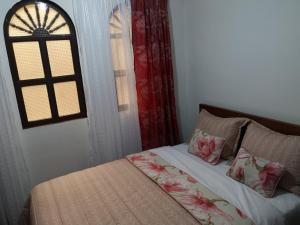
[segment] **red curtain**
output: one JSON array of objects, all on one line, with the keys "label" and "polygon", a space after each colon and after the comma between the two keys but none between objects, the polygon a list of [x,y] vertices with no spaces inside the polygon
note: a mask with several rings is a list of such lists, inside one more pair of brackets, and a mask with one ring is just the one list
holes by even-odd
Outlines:
[{"label": "red curtain", "polygon": [[179,140],[178,128],[176,114],[173,73],[172,60],[171,43],[168,16],[168,0],[131,0],[134,59],[138,104],[143,150],[146,150],[166,145],[171,145],[178,144]]}]

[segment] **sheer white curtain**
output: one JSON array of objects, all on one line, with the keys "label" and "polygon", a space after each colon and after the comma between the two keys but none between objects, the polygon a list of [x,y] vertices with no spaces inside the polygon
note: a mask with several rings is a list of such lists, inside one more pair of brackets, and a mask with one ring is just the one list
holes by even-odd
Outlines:
[{"label": "sheer white curtain", "polygon": [[16,121],[16,116],[13,112],[13,102],[11,101],[13,98],[8,91],[7,79],[2,75],[4,75],[3,71],[0,71],[0,122],[1,126],[0,131],[0,225],[13,225],[17,224],[22,212],[25,202],[29,195],[30,189],[30,182],[28,170],[26,166],[20,141],[18,126],[20,126],[20,122]]},{"label": "sheer white curtain", "polygon": [[118,7],[120,11],[125,17],[130,11],[130,1],[126,0],[87,0],[83,1],[73,0],[75,23],[80,49],[81,64],[87,104],[91,146],[90,153],[90,162],[93,165],[117,159],[131,153],[137,152],[141,150],[140,130],[138,117],[136,100],[135,77],[133,68],[132,51],[130,36],[130,23],[127,19],[122,21],[122,38],[121,40],[124,45],[124,49],[126,69],[126,82],[127,86],[125,91],[119,91],[118,95],[126,95],[127,101],[127,110],[119,112],[113,61],[112,57],[110,21],[113,11]]}]

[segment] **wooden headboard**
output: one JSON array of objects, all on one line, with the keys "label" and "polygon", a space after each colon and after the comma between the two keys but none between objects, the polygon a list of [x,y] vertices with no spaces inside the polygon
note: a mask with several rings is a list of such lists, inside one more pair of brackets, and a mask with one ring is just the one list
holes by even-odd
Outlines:
[{"label": "wooden headboard", "polygon": [[300,136],[300,126],[298,125],[288,123],[272,119],[262,117],[249,114],[236,111],[222,108],[204,104],[200,104],[200,112],[202,108],[213,114],[217,116],[226,118],[231,117],[246,117],[255,121],[261,124],[270,129],[283,134]]}]

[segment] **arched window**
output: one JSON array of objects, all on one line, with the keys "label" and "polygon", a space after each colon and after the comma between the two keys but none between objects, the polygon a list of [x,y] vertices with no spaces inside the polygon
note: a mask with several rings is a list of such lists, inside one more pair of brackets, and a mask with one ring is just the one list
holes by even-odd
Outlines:
[{"label": "arched window", "polygon": [[[128,64],[129,62],[127,58],[128,56],[128,52],[125,46],[125,41],[131,41],[127,38],[124,38],[124,33],[123,35],[124,30],[131,32],[131,27],[130,14],[129,10],[127,6],[117,6],[113,11],[110,18],[110,34],[112,53],[113,63],[113,67],[115,78],[117,96],[118,104],[119,111],[127,111],[129,103],[128,84],[128,76],[127,78],[128,70]],[[124,26],[130,26],[125,28]]]},{"label": "arched window", "polygon": [[7,14],[4,25],[4,32],[9,60],[20,114],[22,122],[23,128],[27,128],[74,119],[86,117],[86,110],[77,43],[75,28],[69,16],[57,5],[49,1],[36,0],[32,1],[22,1],[13,6],[11,10]]}]

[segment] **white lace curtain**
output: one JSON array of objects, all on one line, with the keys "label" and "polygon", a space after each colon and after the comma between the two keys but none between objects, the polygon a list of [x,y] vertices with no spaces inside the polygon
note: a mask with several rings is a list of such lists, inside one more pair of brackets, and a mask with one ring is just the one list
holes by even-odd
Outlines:
[{"label": "white lace curtain", "polygon": [[[135,78],[133,66],[133,55],[131,43],[130,16],[130,1],[126,0],[87,0],[83,1],[73,0],[75,23],[79,43],[82,71],[88,112],[89,130],[91,147],[90,152],[90,161],[92,165],[110,161],[120,158],[128,154],[140,151],[141,147],[140,132],[138,116],[136,98]],[[122,54],[125,55],[113,59],[111,41],[111,37],[112,29],[111,25],[113,13],[117,10],[120,12],[121,16],[118,20],[122,17],[128,19],[122,19],[120,25],[122,35],[119,35],[118,41],[123,47]],[[115,79],[118,69],[116,64],[122,65],[126,65],[126,68],[122,68],[123,84],[119,84]],[[126,105],[125,110],[121,111],[118,105],[118,98],[122,100],[126,99]],[[117,93],[116,86],[120,86]]]}]

